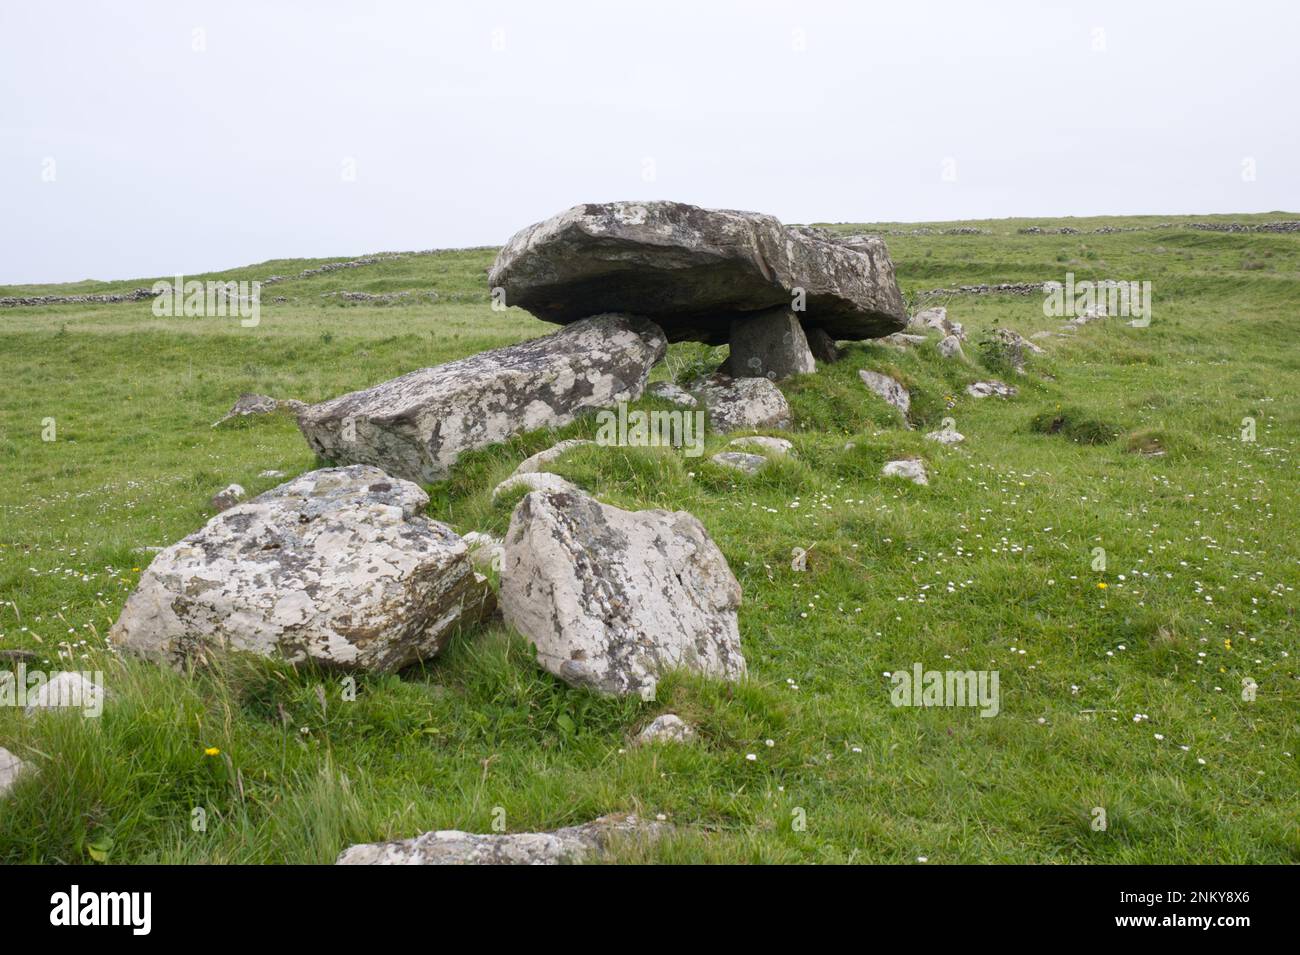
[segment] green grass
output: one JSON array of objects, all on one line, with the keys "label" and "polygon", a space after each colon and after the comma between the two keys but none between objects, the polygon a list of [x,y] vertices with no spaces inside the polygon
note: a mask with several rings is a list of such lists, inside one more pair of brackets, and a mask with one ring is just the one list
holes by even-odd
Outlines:
[{"label": "green grass", "polygon": [[[568,688],[536,667],[526,646],[499,623],[462,634],[439,660],[396,677],[360,676],[356,702],[344,702],[338,676],[247,658],[184,674],[116,657],[103,639],[154,547],[170,544],[208,520],[207,498],[232,480],[257,493],[275,484],[262,469],[299,473],[317,464],[288,418],[210,429],[242,390],[314,401],[552,329],[519,311],[492,312],[484,278],[492,249],[409,256],[268,286],[258,328],[227,319],[154,318],[148,302],[0,310],[0,649],[33,649],[41,668],[101,669],[112,696],[100,720],[0,708],[0,744],[37,766],[0,806],[0,862],[329,862],[346,845],[447,827],[489,832],[499,806],[511,831],[553,828],[619,810],[666,815],[680,832],[654,848],[628,847],[624,861],[1197,863],[1300,861],[1296,588],[1300,542],[1296,457],[1300,399],[1300,236],[1195,232],[1192,217],[974,222],[991,236],[891,236],[888,241],[905,294],[961,284],[1096,278],[1151,280],[1156,304],[1148,329],[1110,319],[1049,340],[1018,377],[974,346],[991,328],[1057,329],[1035,296],[964,297],[946,303],[968,330],[967,363],[940,359],[932,343],[910,351],[858,343],[839,364],[782,385],[795,412],[795,456],[748,478],[707,461],[726,441],[711,435],[703,459],[665,450],[579,448],[555,469],[615,505],[688,509],[711,531],[745,591],[739,623],[751,678],[735,687],[675,675],[661,685],[659,701],[611,700]],[[595,433],[590,419],[465,456],[448,482],[431,488],[430,515],[460,530],[505,531],[515,496],[493,504],[490,491],[523,457],[561,438]],[[998,669],[1002,713],[891,707],[886,673],[920,661],[929,669]],[[699,726],[696,746],[635,749],[628,737],[665,710]],[[859,383],[858,368],[889,371],[913,389],[912,431]],[[718,363],[725,350],[675,344],[654,377],[684,379]],[[122,291],[152,282],[146,280],[0,288],[0,296]],[[329,292],[438,291],[436,303],[356,305]],[[879,478],[881,464],[900,455],[926,459],[930,487]],[[220,274],[234,280],[298,273],[334,260],[277,261]],[[1025,237],[1021,226],[1147,226],[1147,232]],[[964,384],[997,374],[1021,388],[1012,401],[970,399]],[[968,441],[947,449],[922,438],[949,416]],[[1094,806],[1107,808],[1107,831],[1090,829]],[[1239,694],[1245,676],[1260,686],[1254,703]],[[1256,419],[1257,441],[1240,440],[1245,417]],[[794,548],[808,552],[805,572],[791,569]]]}]

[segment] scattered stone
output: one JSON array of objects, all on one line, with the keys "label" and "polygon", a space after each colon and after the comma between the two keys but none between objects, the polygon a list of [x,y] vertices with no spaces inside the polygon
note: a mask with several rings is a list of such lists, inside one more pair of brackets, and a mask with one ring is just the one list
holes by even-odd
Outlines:
[{"label": "scattered stone", "polygon": [[504,548],[502,539],[490,534],[476,531],[472,531],[463,535],[462,539],[469,548],[469,559],[480,572],[490,569],[499,571],[502,565]]},{"label": "scattered stone", "polygon": [[340,669],[391,672],[438,654],[458,625],[474,623],[492,610],[492,591],[470,564],[467,545],[447,526],[422,516],[429,497],[415,484],[395,478],[372,466],[357,465],[312,471],[219,514],[202,529],[161,552],[150,564],[110,633],[110,639],[125,649],[172,664],[222,648],[301,663],[309,660]]},{"label": "scattered stone", "polygon": [[640,397],[652,366],[663,356],[666,345],[662,331],[650,322],[622,315],[598,315],[578,321],[553,334],[407,374],[400,378],[306,408],[299,416],[299,426],[312,448],[325,459],[378,466],[400,478],[428,482],[443,480],[461,453],[500,442],[517,434],[546,427],[561,428],[582,413]]},{"label": "scattered stone", "polygon": [[713,430],[724,433],[739,430],[776,429],[787,428],[791,425],[791,411],[784,396],[776,385],[766,378],[731,378],[724,375],[715,375],[692,382],[691,389],[708,410],[710,426]]},{"label": "scattered stone", "polygon": [[885,477],[897,477],[904,478],[922,486],[928,485],[928,479],[923,461],[916,459],[904,459],[887,462],[882,469],[881,474]]},{"label": "scattered stone", "polygon": [[907,348],[922,344],[928,340],[925,335],[920,335],[904,333],[894,333],[879,340],[883,343],[902,348]]},{"label": "scattered stone", "polygon": [[797,374],[807,374],[816,371],[816,364],[798,316],[789,308],[785,306],[753,315],[732,318],[730,329],[730,355],[728,360],[732,373],[747,377],[765,377],[776,382]]},{"label": "scattered stone", "polygon": [[562,477],[551,472],[535,471],[512,475],[497,485],[493,492],[494,501],[508,492],[518,488],[525,487],[532,491],[544,490],[573,491],[579,490],[576,486]]},{"label": "scattered stone", "polygon": [[263,478],[282,478],[286,476],[284,471],[273,469],[268,469],[259,472],[258,477]]},{"label": "scattered stone", "polygon": [[926,433],[925,437],[929,440],[933,440],[943,445],[951,445],[959,443],[965,440],[965,436],[953,429],[947,428]]},{"label": "scattered stone", "polygon": [[62,709],[79,709],[86,713],[99,713],[109,696],[106,690],[80,673],[69,671],[62,671],[52,676],[33,694],[29,691],[25,713],[30,716],[39,711]]},{"label": "scattered stone", "polygon": [[931,307],[917,313],[910,321],[909,327],[928,328],[938,329],[944,337],[955,336],[961,341],[965,341],[965,334],[962,324],[952,322],[948,319],[945,307]]},{"label": "scattered stone", "polygon": [[841,354],[837,343],[833,337],[820,327],[804,328],[807,344],[815,360],[822,363],[833,363],[839,360]]},{"label": "scattered stone", "polygon": [[764,436],[747,436],[734,439],[729,442],[729,446],[736,447],[757,447],[770,454],[777,455],[787,455],[793,453],[793,443],[783,438]]},{"label": "scattered stone", "polygon": [[4,797],[22,772],[29,768],[27,764],[5,748],[0,747],[0,798]]},{"label": "scattered stone", "polygon": [[767,462],[767,458],[762,455],[725,451],[712,455],[711,460],[718,465],[738,470],[750,474],[757,473]]},{"label": "scattered stone", "polygon": [[1018,374],[1025,374],[1025,365],[1029,354],[1042,355],[1046,353],[1044,349],[1010,329],[1006,328],[995,328],[993,332],[993,341],[999,345],[1007,360]]},{"label": "scattered stone", "polygon": [[219,492],[210,499],[210,506],[217,511],[223,511],[235,505],[246,496],[246,491],[241,485],[232,483]]},{"label": "scattered stone", "polygon": [[500,252],[488,275],[489,287],[504,289],[505,301],[550,322],[566,323],[604,311],[624,311],[651,319],[663,327],[670,341],[693,340],[721,343],[727,340],[734,315],[791,306],[802,291],[804,328],[821,327],[836,338],[863,340],[903,329],[907,316],[884,241],[868,236],[852,248],[808,230],[788,228],[773,217],[749,212],[704,209],[672,201],[581,204],[516,234]]},{"label": "scattered stone", "polygon": [[283,410],[296,415],[307,406],[304,402],[292,399],[277,399],[269,396],[253,393],[242,393],[228,412],[211,426],[215,428],[233,419],[259,415],[269,415]]},{"label": "scattered stone", "polygon": [[546,465],[557,459],[573,448],[593,444],[591,440],[581,439],[568,439],[559,442],[550,448],[537,453],[526,459],[518,465],[514,472],[515,475],[531,472],[537,472],[544,471]]},{"label": "scattered stone", "polygon": [[654,510],[631,512],[598,502],[580,491],[541,491],[528,494],[514,510],[507,535],[499,598],[505,619],[536,647],[539,664],[568,683],[611,694],[636,694],[652,699],[659,676],[673,669],[685,669],[719,679],[738,680],[746,674],[736,618],[742,592],[726,561],[700,522],[689,513]]},{"label": "scattered stone", "polygon": [[661,381],[650,384],[647,389],[647,393],[654,397],[671,402],[678,405],[692,408],[697,406],[697,399],[681,388],[670,382]]},{"label": "scattered stone", "polygon": [[960,339],[955,335],[948,335],[939,341],[937,347],[941,356],[945,358],[965,358]]},{"label": "scattered stone", "polygon": [[575,864],[603,859],[621,842],[645,843],[657,839],[672,827],[664,823],[644,821],[633,815],[604,816],[589,823],[548,832],[502,834],[473,834],[456,830],[442,830],[425,833],[413,839],[353,846],[343,851],[336,860],[336,865],[542,865]]},{"label": "scattered stone", "polygon": [[905,423],[910,406],[910,395],[906,388],[893,377],[873,371],[864,369],[859,371],[860,378],[868,388],[898,410],[903,415]]},{"label": "scattered stone", "polygon": [[689,743],[695,739],[696,733],[694,728],[674,714],[664,714],[657,717],[638,734],[636,741],[639,746],[655,743]]},{"label": "scattered stone", "polygon": [[966,390],[969,395],[976,398],[983,398],[993,396],[1004,398],[1011,397],[1017,394],[1018,389],[997,380],[988,380],[973,383],[967,386]]}]

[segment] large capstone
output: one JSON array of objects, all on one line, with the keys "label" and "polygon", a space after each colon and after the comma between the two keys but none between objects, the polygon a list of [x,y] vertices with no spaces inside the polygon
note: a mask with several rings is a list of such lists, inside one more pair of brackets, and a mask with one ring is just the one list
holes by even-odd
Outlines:
[{"label": "large capstone", "polygon": [[302,409],[297,422],[314,451],[331,462],[369,464],[408,480],[426,482],[443,480],[461,453],[496,443],[528,430],[564,427],[584,412],[640,398],[652,367],[664,354],[666,344],[662,330],[651,322],[623,315],[605,314],[584,319],[550,335],[414,372],[376,386]]},{"label": "large capstone", "polygon": [[708,210],[674,201],[582,204],[518,232],[499,253],[488,277],[490,288],[502,290],[506,304],[522,308],[547,321],[566,324],[603,311],[627,312],[648,317],[663,327],[670,341],[697,340],[720,344],[727,341],[733,316],[782,306],[798,308],[805,327],[825,329],[833,338],[858,340],[883,336],[903,329],[908,319],[888,252],[880,238],[866,237],[852,248],[809,230],[789,228],[770,215],[730,210]]},{"label": "large capstone", "polygon": [[117,645],[162,662],[177,663],[213,649],[244,651],[297,663],[309,661],[343,669],[390,672],[437,655],[458,625],[474,623],[494,608],[491,589],[470,563],[468,546],[447,526],[421,516],[429,498],[418,485],[391,477],[373,466],[354,466],[313,471],[220,513],[202,529],[160,552],[145,571],[109,635]]},{"label": "large capstone", "polygon": [[659,678],[671,670],[682,669],[732,681],[746,673],[736,618],[742,592],[725,559],[700,522],[689,513],[654,510],[631,512],[598,502],[580,491],[538,491],[528,494],[515,509],[505,541],[499,600],[504,618],[536,647],[539,664],[570,684],[610,694],[633,694],[652,699]]}]

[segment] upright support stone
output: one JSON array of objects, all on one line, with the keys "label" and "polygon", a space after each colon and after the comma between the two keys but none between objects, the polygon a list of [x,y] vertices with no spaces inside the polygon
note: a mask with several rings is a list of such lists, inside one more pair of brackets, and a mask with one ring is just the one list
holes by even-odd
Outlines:
[{"label": "upright support stone", "polygon": [[815,371],[815,361],[804,332],[795,313],[787,307],[781,307],[753,315],[739,316],[732,319],[730,327],[730,350],[729,367],[734,377],[765,377],[771,380],[781,380],[796,374],[807,374]]}]

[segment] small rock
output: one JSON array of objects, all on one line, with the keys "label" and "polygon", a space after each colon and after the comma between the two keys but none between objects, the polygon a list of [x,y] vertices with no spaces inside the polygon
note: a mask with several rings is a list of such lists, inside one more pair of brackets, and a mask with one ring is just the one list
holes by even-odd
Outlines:
[{"label": "small rock", "polygon": [[263,478],[282,478],[286,476],[284,471],[272,469],[268,469],[259,472],[258,477]]},{"label": "small rock", "polygon": [[767,458],[761,455],[736,452],[728,452],[724,451],[713,455],[710,459],[718,465],[735,469],[750,474],[757,473],[767,462]]},{"label": "small rock", "polygon": [[241,485],[232,483],[212,497],[210,501],[210,506],[220,512],[232,507],[246,496],[246,491]]},{"label": "small rock", "polygon": [[887,462],[882,469],[881,474],[885,477],[901,477],[923,486],[928,485],[928,479],[923,462],[917,459],[905,459]]},{"label": "small rock", "polygon": [[973,383],[967,386],[966,390],[969,395],[976,398],[983,398],[993,396],[1004,398],[1013,396],[1018,393],[1016,388],[997,380],[988,380]]},{"label": "small rock", "polygon": [[78,672],[63,671],[56,674],[41,686],[34,695],[29,694],[25,714],[31,715],[41,710],[64,709],[80,709],[88,715],[98,715],[102,710],[102,705],[109,695],[106,690]]},{"label": "small rock", "polygon": [[766,436],[746,436],[731,440],[728,446],[737,447],[755,447],[774,455],[787,455],[792,454],[793,444],[788,440],[782,438]]},{"label": "small rock", "polygon": [[922,344],[928,340],[926,336],[906,333],[895,333],[878,340],[883,343],[902,348],[906,348]]},{"label": "small rock", "polygon": [[476,531],[472,531],[463,535],[462,539],[469,548],[469,559],[479,571],[490,569],[500,571],[503,553],[503,543],[502,539],[490,534]]},{"label": "small rock", "polygon": [[515,475],[532,472],[540,472],[546,470],[545,466],[560,457],[571,449],[585,445],[593,444],[591,440],[581,439],[568,439],[559,442],[550,448],[537,453],[524,460],[514,471]]},{"label": "small rock", "polygon": [[733,378],[716,374],[693,382],[691,388],[708,410],[710,428],[723,433],[738,430],[788,428],[791,422],[791,412],[785,397],[774,383],[765,378]]},{"label": "small rock", "polygon": [[674,714],[664,714],[657,717],[639,733],[635,741],[640,745],[655,743],[688,743],[695,739],[696,733],[694,728]]},{"label": "small rock", "polygon": [[964,353],[962,348],[960,339],[955,335],[948,335],[939,341],[937,347],[941,356],[945,358],[965,358]]},{"label": "small rock", "polygon": [[539,471],[532,471],[512,475],[497,485],[493,492],[494,501],[504,494],[518,488],[525,487],[532,491],[543,490],[572,491],[577,490],[576,486],[558,475],[549,472]]},{"label": "small rock", "polygon": [[664,381],[651,383],[646,390],[649,395],[686,407],[697,407],[697,399],[675,384]]},{"label": "small rock", "polygon": [[211,426],[215,428],[233,419],[259,415],[267,415],[282,410],[295,414],[307,406],[304,402],[292,399],[279,399],[254,393],[242,393],[228,412]]},{"label": "small rock", "polygon": [[877,372],[863,369],[859,371],[859,376],[867,387],[901,412],[905,420],[910,407],[910,395],[906,388],[894,378]]},{"label": "small rock", "polygon": [[336,865],[541,865],[574,864],[604,858],[619,841],[647,842],[657,839],[672,827],[664,823],[644,821],[633,815],[609,815],[581,825],[541,833],[473,834],[455,830],[429,832],[412,839],[353,846],[343,851],[336,860]]},{"label": "small rock", "polygon": [[924,436],[929,440],[933,440],[943,445],[951,445],[959,443],[965,440],[964,435],[952,429],[945,428],[928,433]]},{"label": "small rock", "polygon": [[20,774],[29,768],[27,764],[4,748],[0,746],[0,798],[6,795]]},{"label": "small rock", "polygon": [[947,318],[946,307],[933,307],[919,312],[910,320],[909,327],[930,328],[939,330],[944,337],[952,335],[956,337],[961,341],[965,341],[965,333],[961,324],[952,322]]}]

